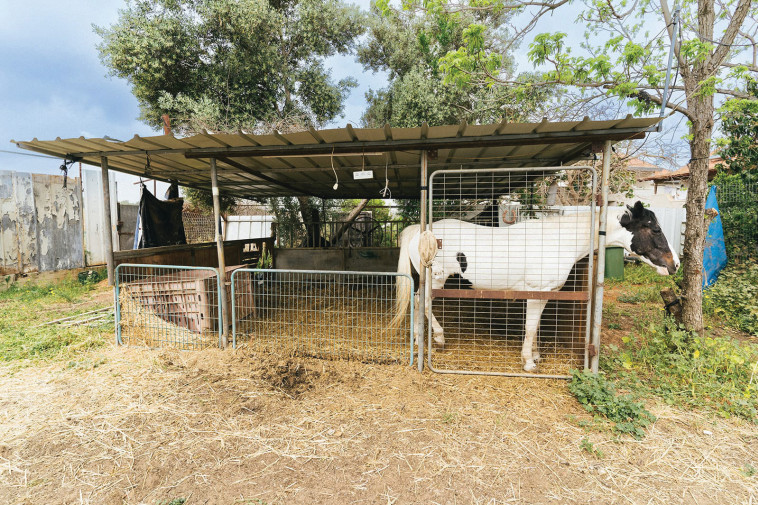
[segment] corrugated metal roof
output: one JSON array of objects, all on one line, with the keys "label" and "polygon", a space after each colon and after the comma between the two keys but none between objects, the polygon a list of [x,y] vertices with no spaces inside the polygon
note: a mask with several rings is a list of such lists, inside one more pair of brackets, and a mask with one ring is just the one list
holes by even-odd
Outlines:
[{"label": "corrugated metal roof", "polygon": [[[210,188],[210,156],[217,159],[219,185],[222,192],[243,198],[294,195],[312,195],[331,198],[377,198],[385,183],[385,170],[393,198],[417,198],[419,194],[419,170],[421,150],[433,151],[429,164],[429,172],[445,168],[557,166],[590,156],[593,143],[642,137],[660,118],[627,118],[609,121],[592,121],[523,123],[469,124],[408,128],[355,128],[349,125],[344,128],[305,131],[283,134],[254,135],[241,132],[234,134],[200,134],[184,138],[165,135],[150,137],[136,136],[127,142],[115,142],[100,138],[80,138],[50,140],[12,141],[22,148],[63,158],[75,159],[98,167],[105,156],[112,170],[164,181],[177,180],[180,185]],[[352,173],[363,169],[375,171],[372,179],[354,181]],[[340,187],[334,191],[335,173]]]}]

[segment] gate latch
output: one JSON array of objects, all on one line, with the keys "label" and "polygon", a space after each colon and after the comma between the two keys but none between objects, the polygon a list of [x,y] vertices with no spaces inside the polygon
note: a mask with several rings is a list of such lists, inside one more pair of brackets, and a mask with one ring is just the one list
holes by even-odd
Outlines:
[{"label": "gate latch", "polygon": [[437,245],[437,249],[440,250],[442,249],[442,239],[436,239]]},{"label": "gate latch", "polygon": [[589,357],[593,357],[597,355],[597,351],[595,345],[593,344],[588,344],[587,348]]}]

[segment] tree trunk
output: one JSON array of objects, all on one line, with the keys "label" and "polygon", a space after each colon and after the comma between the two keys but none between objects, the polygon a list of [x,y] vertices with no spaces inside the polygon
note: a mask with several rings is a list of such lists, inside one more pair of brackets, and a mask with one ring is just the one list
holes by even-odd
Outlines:
[{"label": "tree trunk", "polygon": [[303,245],[305,247],[322,247],[325,245],[321,233],[321,218],[319,210],[316,206],[312,205],[308,197],[299,196],[298,199],[302,221],[306,229],[306,236]]},{"label": "tree trunk", "polygon": [[[694,117],[690,131],[692,138],[690,143],[691,149],[690,175],[686,206],[687,216],[684,250],[686,254],[683,263],[684,271],[683,286],[683,322],[687,329],[701,334],[704,328],[702,312],[702,275],[704,250],[707,227],[705,216],[705,205],[708,189],[708,170],[714,109],[712,96],[701,95],[688,98],[688,108],[693,111]],[[694,85],[691,89],[697,89]]]},{"label": "tree trunk", "polygon": [[365,207],[366,207],[370,200],[368,199],[362,199],[358,204],[348,215],[345,220],[332,238],[331,243],[332,246],[339,243],[340,239],[349,228]]}]

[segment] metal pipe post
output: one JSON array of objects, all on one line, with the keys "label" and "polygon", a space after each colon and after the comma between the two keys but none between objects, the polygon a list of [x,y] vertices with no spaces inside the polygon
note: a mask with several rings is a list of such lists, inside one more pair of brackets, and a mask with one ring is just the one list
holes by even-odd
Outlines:
[{"label": "metal pipe post", "polygon": [[612,152],[611,145],[611,141],[606,140],[604,145],[603,156],[603,165],[601,179],[601,203],[599,223],[598,254],[594,308],[592,339],[592,344],[595,351],[591,361],[591,369],[593,373],[597,373],[599,369],[599,357],[603,302],[605,263],[606,232],[607,226],[609,180],[609,176]]},{"label": "metal pipe post", "polygon": [[222,316],[218,319],[221,326],[220,331],[220,346],[225,349],[228,344],[228,325],[229,318],[227,298],[226,277],[225,273],[226,269],[223,237],[221,227],[221,219],[220,206],[216,159],[210,158],[211,175],[214,216],[215,239],[217,245],[218,265],[220,280],[220,287],[219,296],[221,299],[221,308]]},{"label": "metal pipe post", "polygon": [[[424,330],[425,324],[425,315],[427,291],[426,280],[427,268],[421,268],[419,274],[419,304],[417,316],[415,323],[417,331],[416,334],[419,335],[418,348],[418,367],[419,371],[423,371],[424,362],[423,364],[425,334]],[[421,150],[421,179],[420,184],[421,188],[420,201],[420,233],[426,232],[427,218],[427,211],[428,179],[427,175],[428,165],[428,154],[426,150]]]},{"label": "metal pipe post", "polygon": [[114,285],[114,267],[113,250],[112,227],[110,192],[110,187],[108,161],[107,157],[101,157],[101,172],[103,191],[103,229],[102,229],[107,268],[108,280],[109,285]]}]

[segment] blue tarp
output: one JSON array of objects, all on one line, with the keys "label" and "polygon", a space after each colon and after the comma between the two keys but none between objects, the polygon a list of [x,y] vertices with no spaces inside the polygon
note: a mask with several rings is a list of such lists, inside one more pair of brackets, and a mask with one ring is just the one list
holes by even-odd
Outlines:
[{"label": "blue tarp", "polygon": [[[703,267],[703,289],[707,288],[716,282],[719,272],[727,265],[727,260],[722,223],[721,218],[719,213],[711,222],[708,228],[704,250]],[[716,195],[717,187],[713,185],[707,198],[705,208],[719,211]]]}]

